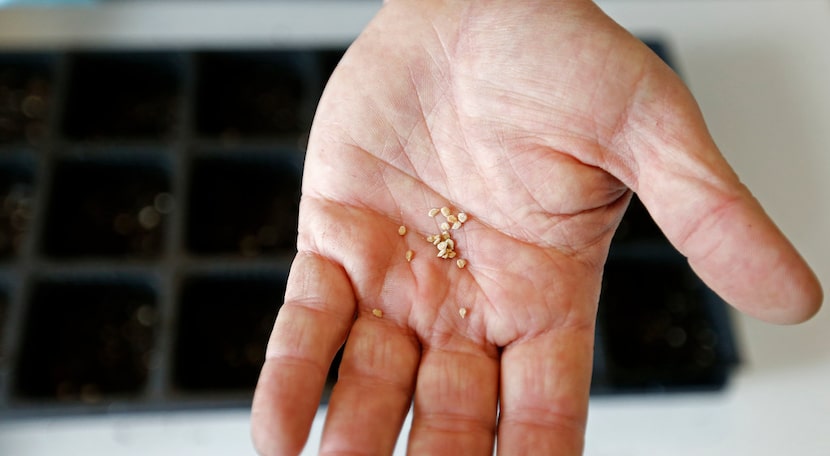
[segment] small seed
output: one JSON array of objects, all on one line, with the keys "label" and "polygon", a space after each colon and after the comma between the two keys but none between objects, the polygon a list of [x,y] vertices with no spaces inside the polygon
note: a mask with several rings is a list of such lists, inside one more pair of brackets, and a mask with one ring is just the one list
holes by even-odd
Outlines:
[{"label": "small seed", "polygon": [[458,259],[456,262],[456,264],[459,269],[463,269],[467,265],[467,261],[464,259]]},{"label": "small seed", "polygon": [[456,256],[456,252],[455,251],[452,251],[448,252],[448,258],[452,259],[453,258]]},{"label": "small seed", "polygon": [[437,208],[431,208],[428,214],[430,217],[434,217],[441,211]]},{"label": "small seed", "polygon": [[[448,239],[444,242],[446,242],[446,248],[449,250],[453,250],[454,248],[454,242],[452,239]],[[439,246],[440,248],[440,243]]]},{"label": "small seed", "polygon": [[451,228],[454,230],[457,230],[461,228],[462,224],[462,222],[458,221],[456,221],[452,226]]},{"label": "small seed", "polygon": [[468,309],[463,307],[459,309],[459,314],[462,319],[464,319],[466,316],[468,312]]},{"label": "small seed", "polygon": [[436,238],[432,235],[430,235],[426,238],[427,242],[428,242],[432,243],[435,239]]},{"label": "small seed", "polygon": [[447,207],[442,207],[440,210],[441,214],[445,217],[451,215],[451,210]]},{"label": "small seed", "polygon": [[440,227],[442,230],[443,231],[447,231],[450,229],[450,225],[446,222],[442,222],[444,223],[441,223]]},{"label": "small seed", "polygon": [[375,308],[375,309],[372,310],[372,314],[376,317],[378,318],[382,318],[383,316],[383,311],[380,309]]},{"label": "small seed", "polygon": [[440,250],[445,250],[448,248],[448,244],[449,240],[445,240],[447,241],[443,241],[437,244],[437,248]]},{"label": "small seed", "polygon": [[447,258],[447,250],[445,249],[441,250],[440,249],[438,253],[436,256],[440,258]]},{"label": "small seed", "polygon": [[441,234],[441,239],[446,240],[450,239],[450,235],[448,231],[447,230],[443,230]]},{"label": "small seed", "polygon": [[437,246],[441,241],[442,243],[442,239],[441,235],[435,235],[433,241],[432,241],[434,246],[435,245]]},{"label": "small seed", "polygon": [[398,230],[398,234],[402,236],[406,234],[407,230],[405,226],[401,225]]},{"label": "small seed", "polygon": [[446,219],[448,223],[453,224],[457,222],[458,220],[456,216],[451,214],[452,215],[447,216]]},{"label": "small seed", "polygon": [[468,219],[468,217],[466,213],[462,212],[457,215],[458,222],[465,223]]},{"label": "small seed", "polygon": [[411,250],[407,250],[405,254],[405,259],[406,257],[407,262],[411,262],[414,255],[414,252]]}]

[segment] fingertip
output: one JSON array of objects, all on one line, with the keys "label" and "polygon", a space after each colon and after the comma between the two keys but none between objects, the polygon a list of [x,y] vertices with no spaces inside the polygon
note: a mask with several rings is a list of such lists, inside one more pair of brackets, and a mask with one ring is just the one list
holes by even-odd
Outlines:
[{"label": "fingertip", "polygon": [[747,199],[745,203],[736,205],[715,224],[709,227],[709,243],[717,248],[704,248],[705,255],[689,255],[690,264],[697,274],[717,293],[727,302],[746,314],[766,322],[785,325],[797,324],[809,320],[820,310],[823,300],[823,291],[817,276],[797,250],[766,214],[755,199]]},{"label": "fingertip", "polygon": [[814,317],[820,310],[823,303],[824,295],[822,287],[817,277],[805,264],[805,268],[803,276],[800,280],[794,280],[794,285],[791,294],[792,296],[788,306],[783,307],[783,312],[774,313],[763,319],[769,322],[784,325],[792,325],[802,323],[807,321]]}]

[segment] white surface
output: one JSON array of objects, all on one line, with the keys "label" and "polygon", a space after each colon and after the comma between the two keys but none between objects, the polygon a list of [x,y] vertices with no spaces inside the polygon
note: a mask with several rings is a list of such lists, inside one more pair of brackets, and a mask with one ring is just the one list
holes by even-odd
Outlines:
[{"label": "white surface", "polygon": [[[825,287],[830,286],[830,201],[830,17],[829,1],[614,1],[600,2],[610,15],[638,35],[659,35],[668,41],[681,71],[701,105],[712,132],[728,160],[815,269]],[[830,311],[825,310],[808,324],[792,327],[778,327],[735,316],[744,363],[728,390],[721,394],[694,394],[664,397],[605,398],[592,400],[587,437],[586,456],[776,455],[830,456]],[[170,44],[263,45],[285,42],[338,42],[355,35],[377,7],[376,3],[337,1],[318,14],[306,14],[311,3],[275,4],[255,2],[206,2],[201,10],[188,3],[122,4],[57,16],[48,11],[0,11],[0,47],[55,46],[68,43],[122,45]],[[252,453],[248,431],[248,414],[240,411],[221,411],[199,414],[154,414],[0,423],[0,454],[5,455],[243,455]],[[319,413],[313,434],[318,437],[323,417]],[[316,454],[316,442],[311,441],[306,454]]]}]

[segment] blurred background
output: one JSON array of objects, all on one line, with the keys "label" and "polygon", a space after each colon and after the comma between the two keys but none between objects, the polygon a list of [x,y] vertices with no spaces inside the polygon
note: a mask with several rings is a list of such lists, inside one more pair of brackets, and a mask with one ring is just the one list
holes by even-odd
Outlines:
[{"label": "blurred background", "polygon": [[[305,143],[318,98],[339,58],[380,5],[371,1],[154,2],[136,1],[0,1],[0,454],[249,454],[248,408],[270,330],[282,299],[294,245]],[[661,234],[635,197],[614,240],[604,280],[597,331],[587,454],[771,454],[798,437],[804,454],[830,455],[828,436],[809,432],[830,415],[830,395],[823,386],[830,380],[830,348],[822,335],[830,326],[825,312],[808,325],[781,329],[736,315],[702,284]],[[830,254],[824,237],[830,230],[828,130],[830,93],[824,81],[830,67],[830,3],[815,1],[615,1],[599,3],[608,13],[641,38],[689,83],[725,155],[827,284]],[[329,375],[329,388],[336,379],[336,362]],[[758,439],[764,428],[779,432]]]}]

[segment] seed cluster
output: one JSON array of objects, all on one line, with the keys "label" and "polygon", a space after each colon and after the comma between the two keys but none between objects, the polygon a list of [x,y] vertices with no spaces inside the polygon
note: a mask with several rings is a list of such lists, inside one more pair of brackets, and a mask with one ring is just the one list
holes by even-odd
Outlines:
[{"label": "seed cluster", "polygon": [[[454,259],[458,255],[455,249],[455,242],[450,231],[459,230],[469,218],[467,214],[463,212],[454,214],[449,207],[431,208],[428,213],[429,217],[434,218],[440,214],[443,218],[439,225],[440,233],[427,236],[426,240],[434,245],[437,250],[437,257],[443,259]],[[467,260],[459,257],[456,261],[456,266],[460,269],[464,269],[467,265]],[[467,307],[463,307],[458,310],[460,318],[465,319],[469,311]],[[405,257],[407,262],[411,262],[414,256],[413,250],[406,250]],[[400,225],[397,232],[401,236],[405,236],[408,231],[405,225]],[[378,318],[383,318],[383,311],[377,308],[372,310],[372,314]]]},{"label": "seed cluster", "polygon": [[[434,245],[438,251],[436,256],[443,259],[454,259],[457,255],[455,248],[455,242],[452,238],[450,231],[460,229],[464,223],[468,220],[467,214],[463,212],[457,214],[453,214],[450,208],[446,207],[439,208],[432,208],[428,213],[429,216],[434,218],[440,213],[444,220],[440,225],[441,233],[428,236],[426,239]],[[456,263],[459,268],[464,268],[466,265],[466,260],[459,259]]]}]

